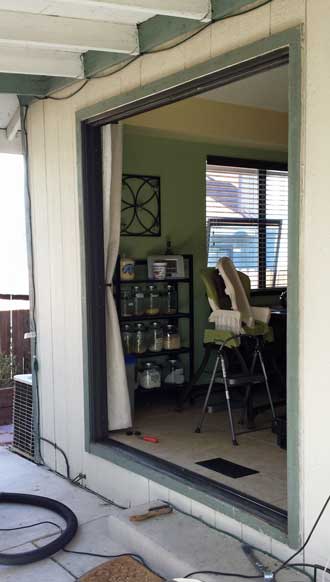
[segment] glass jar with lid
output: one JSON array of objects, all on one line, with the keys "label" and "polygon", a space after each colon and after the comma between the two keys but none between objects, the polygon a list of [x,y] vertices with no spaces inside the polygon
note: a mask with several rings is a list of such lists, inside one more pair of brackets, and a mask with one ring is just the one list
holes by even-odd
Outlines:
[{"label": "glass jar with lid", "polygon": [[161,371],[160,366],[154,363],[150,362],[146,362],[142,370],[139,374],[139,384],[142,388],[147,389],[161,388]]},{"label": "glass jar with lid", "polygon": [[183,385],[184,381],[184,368],[182,363],[179,359],[169,358],[167,362],[165,367],[164,378],[164,382],[167,384]]},{"label": "glass jar with lid", "polygon": [[133,330],[130,324],[124,324],[122,327],[122,340],[124,352],[126,354],[131,354],[133,351],[133,347],[134,349],[133,343],[134,335]]},{"label": "glass jar with lid", "polygon": [[160,299],[159,292],[156,286],[154,285],[149,285],[148,287],[148,291],[146,301],[146,314],[151,315],[155,315],[159,314],[160,310]]},{"label": "glass jar with lid", "polygon": [[174,285],[170,284],[168,284],[164,294],[163,301],[163,305],[164,313],[167,314],[176,314],[178,309],[177,300],[177,291]]},{"label": "glass jar with lid", "polygon": [[133,289],[133,294],[134,314],[135,316],[139,316],[144,314],[145,310],[145,302],[144,293],[140,286],[139,285],[135,285]]},{"label": "glass jar with lid", "polygon": [[134,353],[139,354],[146,352],[147,348],[147,334],[146,329],[143,323],[137,323],[135,327],[135,330],[133,344],[133,349]]},{"label": "glass jar with lid", "polygon": [[122,290],[121,295],[121,315],[125,317],[128,317],[133,315],[134,311],[134,305],[133,300],[130,289],[126,288]]},{"label": "glass jar with lid", "polygon": [[164,336],[164,349],[167,350],[176,350],[180,349],[181,345],[181,340],[180,335],[176,326],[172,324],[170,324],[166,326]]},{"label": "glass jar with lid", "polygon": [[150,331],[150,335],[149,350],[155,352],[160,352],[163,348],[163,329],[160,323],[158,322],[152,322]]}]

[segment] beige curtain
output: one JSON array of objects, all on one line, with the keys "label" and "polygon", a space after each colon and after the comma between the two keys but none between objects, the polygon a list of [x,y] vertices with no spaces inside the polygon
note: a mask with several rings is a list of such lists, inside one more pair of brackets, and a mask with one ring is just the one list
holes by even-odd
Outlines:
[{"label": "beige curtain", "polygon": [[[104,223],[105,278],[107,283],[112,283],[119,248],[120,234],[121,199],[122,179],[122,126],[118,124],[110,124],[102,128],[103,203]],[[106,286],[106,329],[107,351],[107,383],[108,405],[108,430],[116,430],[130,427],[132,423],[129,397],[119,322],[112,287]]]}]

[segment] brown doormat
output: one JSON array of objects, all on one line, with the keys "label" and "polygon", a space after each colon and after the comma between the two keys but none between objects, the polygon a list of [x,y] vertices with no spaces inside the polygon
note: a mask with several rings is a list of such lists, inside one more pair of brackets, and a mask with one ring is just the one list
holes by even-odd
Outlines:
[{"label": "brown doormat", "polygon": [[108,561],[91,570],[80,578],[80,582],[162,582],[164,579],[155,574],[136,560],[130,557],[125,556]]}]

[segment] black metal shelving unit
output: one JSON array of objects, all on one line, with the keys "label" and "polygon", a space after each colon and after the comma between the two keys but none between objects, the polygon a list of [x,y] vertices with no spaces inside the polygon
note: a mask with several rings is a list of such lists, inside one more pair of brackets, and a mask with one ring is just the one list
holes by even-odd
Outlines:
[{"label": "black metal shelving unit", "polygon": [[[170,356],[174,357],[181,354],[187,354],[189,358],[189,377],[187,381],[191,379],[194,369],[194,307],[193,302],[194,298],[193,289],[193,256],[189,254],[183,254],[186,277],[179,278],[168,278],[161,280],[150,279],[144,276],[138,277],[131,281],[120,281],[120,257],[118,257],[113,283],[114,287],[114,293],[118,314],[120,324],[142,322],[163,321],[165,326],[167,321],[178,324],[180,320],[187,320],[189,328],[189,339],[188,344],[176,350],[164,350],[157,352],[148,350],[142,354],[133,354],[138,360],[146,360],[152,358],[161,358],[165,356]],[[155,284],[158,287],[170,283],[176,287],[178,298],[178,305],[180,305],[180,294],[182,285],[188,285],[187,303],[184,307],[184,311],[180,311],[174,314],[164,314],[150,315],[146,314],[139,316],[122,316],[121,311],[121,290],[123,286],[127,286]],[[137,259],[135,262],[136,266],[140,267],[140,271],[147,271],[147,259]]]}]

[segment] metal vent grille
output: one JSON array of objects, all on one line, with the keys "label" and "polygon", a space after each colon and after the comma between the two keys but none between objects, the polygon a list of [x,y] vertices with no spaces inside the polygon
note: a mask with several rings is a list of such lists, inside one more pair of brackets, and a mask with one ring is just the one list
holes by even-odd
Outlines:
[{"label": "metal vent grille", "polygon": [[18,452],[30,458],[34,457],[33,419],[32,386],[15,380],[14,391],[13,422],[14,427],[13,442],[13,449]]}]

